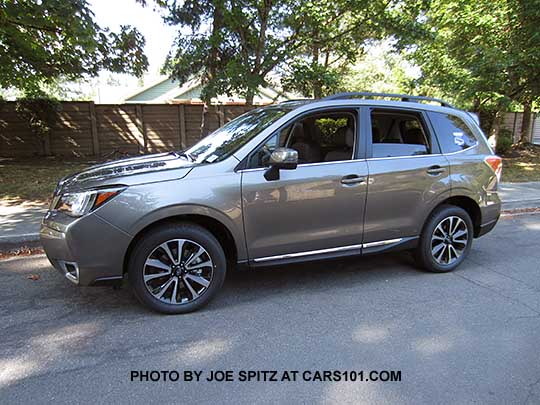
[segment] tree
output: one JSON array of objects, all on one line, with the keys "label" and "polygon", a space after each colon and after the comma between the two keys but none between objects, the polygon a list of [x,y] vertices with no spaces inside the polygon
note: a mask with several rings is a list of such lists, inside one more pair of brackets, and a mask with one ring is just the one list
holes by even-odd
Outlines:
[{"label": "tree", "polygon": [[300,2],[295,13],[302,18],[296,23],[302,25],[303,43],[294,54],[289,55],[291,61],[285,64],[283,76],[285,87],[299,92],[306,96],[318,98],[342,89],[344,85],[343,79],[348,75],[349,69],[358,58],[362,58],[374,40],[384,38],[395,33],[404,21],[399,17],[403,7],[403,2],[374,0],[368,1],[330,0]]},{"label": "tree", "polygon": [[250,104],[258,87],[269,84],[269,73],[279,72],[283,76],[288,87],[309,95],[319,96],[336,86],[343,64],[354,60],[365,40],[380,35],[384,28],[391,25],[387,17],[389,11],[395,9],[400,2],[389,0],[356,1],[348,0],[322,0],[318,1],[292,0],[187,0],[181,3],[175,1],[157,0],[158,4],[167,8],[166,22],[179,27],[179,35],[166,63],[165,70],[182,83],[192,76],[200,77],[204,85],[203,97],[207,100],[216,95],[236,93],[243,94]]},{"label": "tree", "polygon": [[[540,97],[540,51],[538,26],[540,26],[540,2],[519,0],[479,0],[472,2],[468,0],[432,0],[423,17],[424,36],[415,48],[413,57],[423,70],[423,86],[435,88],[454,99],[458,105],[478,111],[495,109],[492,137],[496,139],[501,113],[512,103],[519,103],[525,108],[525,125],[530,119],[531,104]],[[526,138],[522,132],[522,140],[526,142]]]},{"label": "tree", "polygon": [[219,94],[229,94],[237,92],[244,95],[250,104],[259,85],[265,85],[265,77],[275,66],[277,61],[282,60],[281,54],[286,52],[286,46],[294,41],[294,34],[287,30],[285,21],[288,15],[289,7],[274,0],[249,0],[245,1],[235,0],[228,1],[224,0],[208,1],[186,0],[180,4],[175,1],[164,2],[168,13],[165,19],[168,24],[180,26],[179,32],[174,49],[170,53],[165,65],[165,70],[173,77],[183,82],[194,76],[200,77],[204,85],[203,98],[207,100]]},{"label": "tree", "polygon": [[418,69],[411,65],[403,54],[394,49],[395,41],[384,40],[386,41],[377,41],[371,44],[363,55],[357,58],[356,62],[348,68],[347,72],[342,78],[342,87],[348,91],[366,91],[388,93],[404,93],[408,94],[413,92],[415,88],[415,80],[419,74]]},{"label": "tree", "polygon": [[144,38],[136,29],[128,26],[122,26],[119,32],[113,32],[96,24],[93,20],[94,16],[86,0],[66,0],[28,1],[5,0],[0,3],[0,88],[16,88],[27,94],[42,94],[47,87],[61,80],[75,80],[80,78],[97,76],[100,70],[133,74],[139,76],[147,69],[148,61],[143,52]]}]

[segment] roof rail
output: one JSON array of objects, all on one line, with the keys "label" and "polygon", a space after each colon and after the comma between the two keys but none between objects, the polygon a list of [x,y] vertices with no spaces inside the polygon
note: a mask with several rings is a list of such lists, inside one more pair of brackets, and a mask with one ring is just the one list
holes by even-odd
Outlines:
[{"label": "roof rail", "polygon": [[307,98],[300,98],[296,99],[289,99],[279,102],[280,105],[290,103],[313,102],[313,99]]},{"label": "roof rail", "polygon": [[373,98],[377,97],[386,98],[398,98],[402,101],[410,101],[414,102],[421,101],[430,101],[440,103],[444,107],[454,108],[452,105],[443,100],[435,98],[423,96],[415,96],[403,94],[387,93],[358,92],[342,92],[344,93],[339,93],[325,97],[321,100],[331,100],[346,99],[356,97]]}]

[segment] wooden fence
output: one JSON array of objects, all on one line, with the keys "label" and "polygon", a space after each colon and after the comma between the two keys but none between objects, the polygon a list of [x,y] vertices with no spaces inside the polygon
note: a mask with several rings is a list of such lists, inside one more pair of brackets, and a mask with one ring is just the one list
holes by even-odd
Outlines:
[{"label": "wooden fence", "polygon": [[40,140],[31,130],[26,119],[17,113],[13,102],[0,103],[0,157],[20,157],[42,155],[71,156],[83,157],[88,156],[108,156],[116,153],[125,154],[149,153],[183,149],[194,144],[203,136],[213,131],[237,116],[249,110],[249,106],[237,105],[209,106],[203,120],[203,105],[163,104],[125,104],[117,105],[95,104],[91,102],[63,102],[59,104],[52,129],[46,139]]},{"label": "wooden fence", "polygon": [[[519,112],[509,112],[504,115],[501,126],[511,132],[514,142],[519,141],[523,122],[523,113]],[[532,113],[529,125],[527,129],[528,138],[531,143],[540,144],[540,118],[538,113]]]},{"label": "wooden fence", "polygon": [[[203,105],[163,104],[123,104],[117,105],[95,104],[91,102],[61,102],[58,107],[51,133],[41,141],[31,130],[26,119],[17,113],[13,102],[0,103],[0,157],[26,157],[40,155],[73,156],[82,157],[104,157],[119,154],[133,154],[158,152],[183,149],[194,144],[203,136],[218,128],[233,118],[246,112],[250,107],[238,105],[209,106],[203,120]],[[515,141],[519,138],[523,113],[506,113],[502,126],[513,132]],[[540,142],[540,120],[533,114],[530,130],[532,142]]]}]

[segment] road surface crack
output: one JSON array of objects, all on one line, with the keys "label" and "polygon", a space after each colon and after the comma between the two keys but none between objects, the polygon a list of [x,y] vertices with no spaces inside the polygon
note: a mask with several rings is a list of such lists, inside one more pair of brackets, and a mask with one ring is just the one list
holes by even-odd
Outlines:
[{"label": "road surface crack", "polygon": [[521,301],[510,296],[506,295],[495,289],[487,285],[477,281],[471,279],[458,273],[454,272],[453,275],[459,277],[468,282],[474,285],[485,289],[507,300],[525,307],[529,309],[535,313],[535,314],[540,315],[540,311],[533,307]]}]

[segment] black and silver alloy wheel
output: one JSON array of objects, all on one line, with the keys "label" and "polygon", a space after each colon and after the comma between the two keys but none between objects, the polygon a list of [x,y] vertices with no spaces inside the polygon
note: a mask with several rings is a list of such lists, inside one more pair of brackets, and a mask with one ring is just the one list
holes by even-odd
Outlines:
[{"label": "black and silver alloy wheel", "polygon": [[227,265],[223,248],[213,234],[206,229],[196,224],[188,223],[175,223],[154,228],[144,234],[134,247],[128,263],[128,270],[129,280],[135,295],[142,303],[152,309],[163,313],[172,314],[186,313],[199,309],[211,300],[220,289],[225,279]]},{"label": "black and silver alloy wheel", "polygon": [[164,302],[172,304],[184,304],[199,298],[206,291],[212,280],[214,264],[208,252],[200,245],[194,241],[185,239],[173,239],[160,244],[152,251],[145,262],[144,277],[145,286],[154,297]]},{"label": "black and silver alloy wheel", "polygon": [[431,243],[431,249],[433,257],[438,264],[445,265],[450,265],[460,258],[464,252],[468,242],[468,230],[465,221],[456,216],[449,216],[441,221],[435,228],[432,234]]},{"label": "black and silver alloy wheel", "polygon": [[474,233],[472,220],[468,213],[463,208],[451,205],[442,205],[434,210],[426,221],[423,228],[418,245],[414,253],[418,266],[428,271],[441,273],[451,271],[460,265],[468,254],[471,248]]}]

